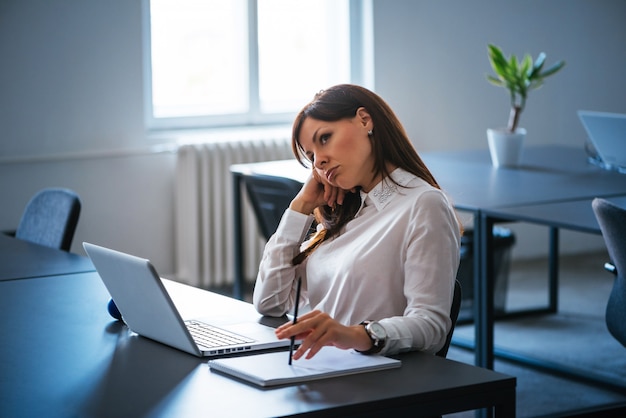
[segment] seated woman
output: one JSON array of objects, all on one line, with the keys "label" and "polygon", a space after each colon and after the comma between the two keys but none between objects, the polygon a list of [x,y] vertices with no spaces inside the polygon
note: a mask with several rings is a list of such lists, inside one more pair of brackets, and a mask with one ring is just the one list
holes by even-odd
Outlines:
[{"label": "seated woman", "polygon": [[[308,304],[309,311],[294,324],[290,322],[276,329],[277,337],[283,339],[294,337],[303,341],[292,358],[311,358],[324,346],[354,349],[365,354],[391,354],[412,350],[436,353],[444,344],[451,325],[450,311],[459,259],[461,227],[452,205],[418,155],[401,124],[386,102],[373,92],[355,85],[337,85],[319,93],[298,113],[293,126],[292,146],[298,162],[312,165],[311,174],[284,214],[276,232],[266,244],[254,290],[253,302],[259,313],[280,317],[295,305],[296,282],[302,278],[301,303]],[[309,237],[309,230],[315,219],[317,231]]]}]

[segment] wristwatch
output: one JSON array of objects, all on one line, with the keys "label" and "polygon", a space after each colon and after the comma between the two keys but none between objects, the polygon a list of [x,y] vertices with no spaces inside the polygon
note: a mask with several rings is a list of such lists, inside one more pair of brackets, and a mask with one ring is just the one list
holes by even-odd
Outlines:
[{"label": "wristwatch", "polygon": [[363,351],[359,351],[360,353],[365,354],[375,354],[380,352],[384,348],[387,338],[387,334],[383,326],[379,322],[375,321],[364,321],[359,324],[364,326],[367,334],[372,342],[372,346],[370,349]]}]

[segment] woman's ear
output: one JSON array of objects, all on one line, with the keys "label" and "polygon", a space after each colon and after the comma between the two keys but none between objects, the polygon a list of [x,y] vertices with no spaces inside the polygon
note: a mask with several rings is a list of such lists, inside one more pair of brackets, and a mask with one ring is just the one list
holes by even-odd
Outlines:
[{"label": "woman's ear", "polygon": [[357,109],[356,116],[363,127],[370,131],[374,128],[371,116],[367,110],[363,107],[360,107]]}]

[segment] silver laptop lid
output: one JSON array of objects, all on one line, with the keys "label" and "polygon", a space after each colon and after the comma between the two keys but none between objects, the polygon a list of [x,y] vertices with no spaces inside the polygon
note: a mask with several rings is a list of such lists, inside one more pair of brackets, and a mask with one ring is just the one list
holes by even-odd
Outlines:
[{"label": "silver laptop lid", "polygon": [[589,111],[579,110],[578,114],[590,140],[601,160],[601,165],[605,168],[626,172],[626,114]]},{"label": "silver laptop lid", "polygon": [[195,355],[200,355],[200,351],[187,329],[179,313],[166,290],[159,276],[149,260],[130,255],[88,243],[83,243],[83,247],[91,259],[106,287],[123,316],[124,321],[130,329],[140,335],[163,343]]},{"label": "silver laptop lid", "polygon": [[[285,322],[287,318],[268,318],[260,316],[249,304],[209,292],[209,301],[207,306],[203,305],[202,311],[210,316],[199,318],[186,318],[200,326],[207,325],[219,329],[223,333],[230,334],[229,338],[221,338],[218,344],[204,347],[195,342],[187,325],[168,293],[165,285],[150,261],[145,259],[88,243],[82,243],[129,328],[138,334],[195,355],[213,357],[237,353],[287,347],[290,341],[277,339],[273,328]],[[203,303],[207,303],[207,299],[203,299]]]}]

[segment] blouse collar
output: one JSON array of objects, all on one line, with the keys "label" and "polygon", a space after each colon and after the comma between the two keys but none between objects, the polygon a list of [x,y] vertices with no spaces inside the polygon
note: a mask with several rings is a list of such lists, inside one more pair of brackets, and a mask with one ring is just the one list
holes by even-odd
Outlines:
[{"label": "blouse collar", "polygon": [[406,186],[415,176],[401,168],[397,168],[388,176],[391,178],[385,178],[378,183],[368,194],[363,191],[360,191],[361,199],[361,205],[354,217],[358,216],[363,207],[368,206],[373,204],[379,212],[382,210],[400,193],[399,186]]}]

